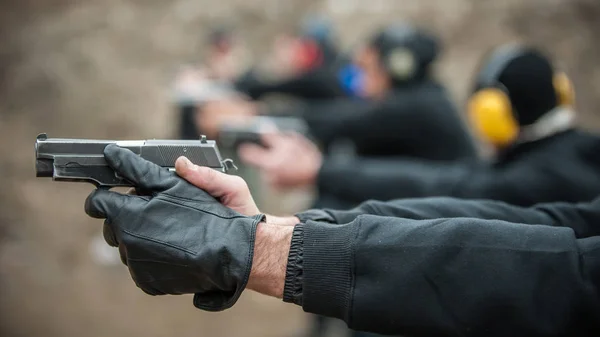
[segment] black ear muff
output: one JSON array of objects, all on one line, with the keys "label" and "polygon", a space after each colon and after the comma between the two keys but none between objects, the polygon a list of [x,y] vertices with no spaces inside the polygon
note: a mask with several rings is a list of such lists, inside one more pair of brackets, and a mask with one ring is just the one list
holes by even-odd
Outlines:
[{"label": "black ear muff", "polygon": [[412,78],[416,73],[418,67],[418,63],[415,54],[408,48],[400,47],[396,47],[387,52],[384,56],[383,62],[386,69],[392,78],[397,81],[406,81]]},{"label": "black ear muff", "polygon": [[411,25],[403,23],[389,26],[380,33],[375,39],[375,46],[379,53],[380,61],[386,71],[394,81],[400,82],[407,81],[413,78],[417,72],[419,64],[418,57],[413,49],[414,40],[418,38],[418,31]]}]

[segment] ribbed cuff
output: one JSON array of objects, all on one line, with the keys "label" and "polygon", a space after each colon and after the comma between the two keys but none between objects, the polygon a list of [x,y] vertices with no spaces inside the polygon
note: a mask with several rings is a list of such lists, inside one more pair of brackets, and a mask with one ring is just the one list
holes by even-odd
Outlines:
[{"label": "ribbed cuff", "polygon": [[294,214],[302,223],[309,221],[326,222],[332,224],[336,223],[335,219],[328,213],[322,210],[316,209],[309,210],[302,212]]},{"label": "ribbed cuff", "polygon": [[292,237],[286,270],[285,282],[283,294],[283,301],[300,305],[302,305],[303,285],[303,236],[304,232],[303,227],[305,226],[301,223],[295,226],[293,232]]},{"label": "ribbed cuff", "polygon": [[342,319],[348,322],[350,305],[353,274],[352,248],[358,227],[349,225],[332,226],[328,224],[309,221],[304,224],[304,238],[303,253],[304,257],[303,268],[304,275],[303,288],[303,309],[308,312]]}]

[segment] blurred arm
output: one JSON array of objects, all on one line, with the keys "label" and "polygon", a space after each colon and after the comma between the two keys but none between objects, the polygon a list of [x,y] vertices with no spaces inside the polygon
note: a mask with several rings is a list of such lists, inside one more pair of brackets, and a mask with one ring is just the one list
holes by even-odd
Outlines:
[{"label": "blurred arm", "polygon": [[527,208],[511,205],[501,201],[483,200],[466,200],[444,197],[434,197],[418,199],[402,199],[385,202],[373,200],[368,201],[353,209],[345,211],[328,209],[324,210],[311,210],[297,214],[301,223],[310,220],[323,221],[336,224],[344,224],[355,220],[358,216],[367,214],[417,220],[466,217],[486,220],[499,220],[530,225],[542,224],[552,226],[572,228],[578,238],[600,235],[600,226],[596,225],[595,219],[600,219],[600,197],[591,202],[574,204],[561,202],[542,204]]},{"label": "blurred arm", "polygon": [[508,202],[515,205],[528,206],[543,202],[550,202],[561,200],[561,191],[552,184],[549,175],[528,163],[519,163],[502,167],[494,167],[474,162],[441,163],[432,161],[399,159],[368,159],[362,158],[352,163],[338,163],[326,160],[321,167],[317,181],[321,193],[328,193],[343,199],[359,203],[369,199],[388,200],[403,198],[446,196],[469,199],[488,199]]},{"label": "blurred arm", "polygon": [[409,102],[362,103],[352,99],[338,101],[332,104],[321,107],[318,114],[312,111],[303,115],[308,125],[312,136],[322,144],[328,144],[337,139],[348,139],[363,148],[380,147],[384,144],[393,144],[412,139],[419,128],[423,123],[422,115],[414,105]]},{"label": "blurred arm", "polygon": [[331,71],[320,69],[307,72],[291,78],[272,82],[263,81],[259,79],[251,73],[244,76],[236,83],[236,89],[250,96],[253,99],[260,99],[265,95],[274,93],[291,95],[299,98],[310,99],[330,99],[342,96],[343,94],[335,76]]},{"label": "blurred arm", "polygon": [[317,185],[321,193],[334,195],[348,201],[359,202],[371,199],[384,200],[391,200],[399,198],[442,196],[450,196],[455,185],[462,181],[478,168],[465,164],[450,164],[404,159],[380,159],[358,158],[351,163],[341,163],[331,160],[324,160],[317,177]]}]

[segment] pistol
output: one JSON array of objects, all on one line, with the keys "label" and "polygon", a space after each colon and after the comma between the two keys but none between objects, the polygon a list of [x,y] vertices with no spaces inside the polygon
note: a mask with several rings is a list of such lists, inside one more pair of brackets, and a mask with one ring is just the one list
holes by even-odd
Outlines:
[{"label": "pistol", "polygon": [[238,124],[224,124],[219,130],[218,141],[224,146],[228,148],[236,148],[245,143],[251,143],[265,147],[262,141],[263,134],[270,132],[295,132],[307,136],[308,134],[308,126],[305,121],[299,118],[291,117],[267,116],[258,116],[252,118],[248,123]]},{"label": "pistol", "polygon": [[176,159],[180,156],[186,156],[192,163],[225,172],[231,169],[237,169],[231,160],[222,158],[215,141],[207,140],[205,136],[201,136],[198,140],[123,140],[124,141],[56,138],[50,138],[44,133],[37,136],[35,146],[36,164],[36,177],[50,177],[55,181],[86,182],[91,183],[98,187],[133,187],[131,183],[116,173],[105,161],[103,153],[105,147],[110,144],[115,144],[123,148],[129,149],[143,158],[169,170],[174,170]]}]

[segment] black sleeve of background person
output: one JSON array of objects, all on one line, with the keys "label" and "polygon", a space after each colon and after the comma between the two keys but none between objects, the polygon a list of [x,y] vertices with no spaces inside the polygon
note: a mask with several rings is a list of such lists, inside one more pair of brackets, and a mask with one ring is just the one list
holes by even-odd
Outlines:
[{"label": "black sleeve of background person", "polygon": [[308,221],[303,226],[303,274],[302,305],[306,312],[343,319],[350,328],[378,333],[417,336],[484,336],[488,337],[523,336],[598,336],[600,332],[600,306],[598,292],[600,281],[600,237],[577,239],[570,228],[515,224],[501,221],[464,218],[425,220],[420,221],[396,218],[361,215],[350,223],[336,226],[324,223]]},{"label": "black sleeve of background person", "polygon": [[473,172],[478,170],[478,164],[448,163],[438,163],[430,161],[402,159],[383,159],[359,158],[349,163],[341,163],[325,159],[318,175],[317,182],[319,194],[332,195],[348,201],[360,203],[370,199],[386,201],[401,198],[444,196],[450,196],[456,184],[461,182]]},{"label": "black sleeve of background person", "polygon": [[258,99],[268,94],[285,94],[304,99],[330,99],[342,96],[343,92],[337,80],[336,75],[334,70],[320,68],[291,78],[273,82],[269,82],[261,80],[252,73],[248,73],[237,81],[235,85],[237,90],[246,94],[253,99]]},{"label": "black sleeve of background person", "polygon": [[[330,112],[315,114],[316,113],[307,114],[305,118],[312,136],[322,144],[328,144],[337,139],[351,139],[357,147],[368,148],[373,144],[380,147],[385,143],[392,147],[400,141],[407,141],[414,137],[417,126],[422,123],[420,114],[416,111],[414,106],[408,102],[384,102],[377,104],[357,104],[354,108],[340,101],[340,107],[330,106]],[[342,107],[347,111],[341,112]]]},{"label": "black sleeve of background person", "polygon": [[461,158],[476,158],[475,146],[462,121],[442,89],[433,83],[425,83],[405,92],[395,92],[385,100],[379,103],[357,106],[341,116],[334,114],[318,114],[306,119],[312,135],[326,145],[335,139],[351,139],[355,145],[358,153],[370,156],[382,156],[399,155],[445,161]]},{"label": "black sleeve of background person", "polygon": [[[348,200],[361,202],[371,199],[386,201],[391,199],[442,196],[446,196],[469,199],[488,199],[501,201],[520,206],[530,206],[538,203],[560,201],[590,201],[595,195],[584,198],[575,199],[569,189],[582,188],[581,186],[572,186],[563,182],[557,182],[555,175],[548,170],[541,168],[532,160],[516,162],[504,167],[490,166],[473,162],[443,163],[420,160],[395,159],[385,160],[364,159],[348,164],[338,164],[331,161],[325,161],[319,173],[318,184],[320,191],[342,197]],[[589,195],[591,191],[585,190],[580,195]],[[570,195],[570,200],[564,197]]]},{"label": "black sleeve of background person", "polygon": [[442,218],[468,217],[477,219],[500,220],[509,222],[533,225],[543,224],[551,226],[568,227],[574,230],[576,237],[580,238],[600,235],[600,227],[594,220],[600,218],[600,197],[591,202],[579,203],[566,203],[562,202],[539,204],[532,207],[523,207],[511,205],[501,201],[483,200],[467,200],[444,197],[433,197],[431,198],[407,199],[399,199],[386,202],[370,200],[350,210],[336,210],[332,209],[316,210],[310,210],[297,215],[302,222],[315,218],[338,224],[344,224],[353,221],[360,215],[368,214],[418,220],[426,220]]},{"label": "black sleeve of background person", "polygon": [[200,134],[202,134],[202,130],[198,130],[196,124],[195,119],[195,115],[197,110],[197,106],[192,104],[187,104],[178,106],[179,119],[178,138],[181,139],[195,140],[198,139]]}]

